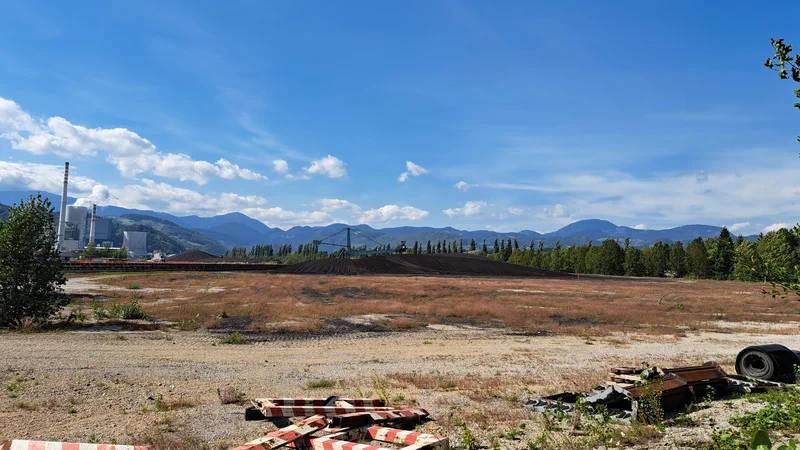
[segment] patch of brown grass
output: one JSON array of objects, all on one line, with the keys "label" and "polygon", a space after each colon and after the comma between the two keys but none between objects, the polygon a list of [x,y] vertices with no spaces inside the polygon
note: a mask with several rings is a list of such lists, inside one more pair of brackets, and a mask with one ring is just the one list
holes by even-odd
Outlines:
[{"label": "patch of brown grass", "polygon": [[[173,321],[188,321],[197,317],[196,323],[211,327],[220,326],[216,316],[223,310],[232,316],[264,317],[251,328],[287,331],[316,331],[323,327],[323,318],[343,318],[368,314],[400,316],[387,322],[388,327],[399,330],[435,323],[454,323],[501,327],[527,332],[550,332],[598,337],[621,331],[663,335],[679,335],[688,331],[715,331],[738,332],[730,323],[740,323],[742,330],[757,328],[756,323],[800,322],[800,302],[773,299],[760,293],[761,285],[748,283],[721,281],[656,280],[625,278],[588,278],[578,279],[351,276],[321,276],[243,273],[235,277],[221,277],[213,273],[160,273],[109,277],[103,281],[116,285],[136,283],[142,287],[166,288],[174,290],[135,298],[147,312],[158,318]],[[133,299],[134,293],[124,291],[103,291],[120,304]],[[798,326],[758,330],[775,334],[799,332]],[[224,290],[220,292],[208,292],[211,288]]]},{"label": "patch of brown grass", "polygon": [[392,319],[387,322],[386,326],[391,329],[396,330],[412,329],[424,327],[428,325],[430,321],[414,317],[398,317]]},{"label": "patch of brown grass", "polygon": [[190,408],[195,406],[201,403],[195,399],[191,399],[184,397],[180,397],[173,399],[165,400],[161,398],[156,399],[154,404],[156,411],[171,411],[179,409]]}]

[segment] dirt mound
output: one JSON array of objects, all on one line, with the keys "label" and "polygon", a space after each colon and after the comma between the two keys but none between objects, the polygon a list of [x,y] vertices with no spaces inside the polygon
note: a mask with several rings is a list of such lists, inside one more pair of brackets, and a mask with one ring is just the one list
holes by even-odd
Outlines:
[{"label": "dirt mound", "polygon": [[279,270],[280,273],[355,275],[382,274],[417,275],[423,274],[513,276],[524,277],[561,277],[565,274],[536,268],[502,262],[475,255],[453,254],[435,255],[382,255],[356,259],[320,259],[292,265]]},{"label": "dirt mound", "polygon": [[174,262],[223,262],[220,258],[212,254],[205,252],[197,250],[191,250],[172,256],[167,259],[167,261]]}]

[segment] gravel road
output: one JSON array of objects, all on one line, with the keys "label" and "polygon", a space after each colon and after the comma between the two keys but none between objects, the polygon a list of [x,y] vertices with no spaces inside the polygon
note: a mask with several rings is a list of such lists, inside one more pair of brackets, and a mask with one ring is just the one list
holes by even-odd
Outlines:
[{"label": "gravel road", "polygon": [[[473,419],[480,433],[529,421],[529,433],[535,433],[534,415],[520,406],[527,396],[551,393],[566,389],[582,389],[602,380],[610,366],[649,364],[667,365],[715,360],[730,369],[737,352],[746,345],[777,341],[792,348],[800,348],[800,336],[766,336],[708,333],[658,337],[619,334],[588,341],[579,337],[514,335],[498,330],[440,326],[422,331],[386,333],[358,333],[299,340],[270,340],[244,345],[220,345],[218,335],[207,332],[119,331],[76,331],[27,334],[0,334],[0,380],[8,396],[0,397],[0,439],[23,438],[82,441],[92,438],[123,443],[166,422],[179,433],[198,437],[218,448],[229,448],[262,435],[275,427],[266,422],[244,422],[241,405],[220,405],[216,390],[230,384],[249,398],[375,394],[371,369],[380,380],[390,380],[389,390],[397,405],[416,404],[429,410],[442,423],[439,432],[458,435],[451,423],[454,412]],[[509,384],[499,388],[515,394],[477,400],[471,384],[425,389],[392,381],[392,374],[413,374],[457,377],[467,380],[498,380]],[[179,400],[184,404],[171,411],[156,411],[155,399],[161,396],[168,405]],[[330,389],[307,389],[309,382],[332,379],[339,385]]]}]

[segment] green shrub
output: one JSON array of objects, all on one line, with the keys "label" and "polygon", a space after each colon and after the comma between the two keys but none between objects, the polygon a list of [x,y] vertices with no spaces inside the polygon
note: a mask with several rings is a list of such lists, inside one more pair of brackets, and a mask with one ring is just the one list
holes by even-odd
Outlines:
[{"label": "green shrub", "polygon": [[126,305],[118,304],[114,304],[108,312],[108,316],[125,320],[132,320],[149,319],[151,318],[141,307],[136,300]]},{"label": "green shrub", "polygon": [[65,283],[59,251],[55,249],[56,241],[53,212],[50,202],[39,194],[8,209],[8,219],[0,222],[0,326],[18,326],[26,320],[37,322],[45,321],[67,304],[69,300],[59,287]]},{"label": "green shrub", "polygon": [[246,344],[247,342],[245,338],[237,332],[235,332],[228,337],[221,340],[220,343],[224,344],[239,345]]}]

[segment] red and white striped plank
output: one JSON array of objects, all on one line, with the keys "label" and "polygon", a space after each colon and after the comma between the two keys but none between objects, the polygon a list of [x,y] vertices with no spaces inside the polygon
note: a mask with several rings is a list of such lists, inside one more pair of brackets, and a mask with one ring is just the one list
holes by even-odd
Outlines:
[{"label": "red and white striped plank", "polygon": [[[343,430],[323,437],[310,439],[310,443],[315,450],[336,450],[357,448],[361,447],[333,447],[325,443],[329,441],[334,441],[335,445],[339,445],[343,442],[355,445],[353,441],[376,440],[394,444],[405,445],[401,450],[424,450],[436,448],[448,448],[449,440],[445,437],[385,427],[373,426],[364,426]],[[371,449],[380,447],[364,447]]]},{"label": "red and white striped plank", "polygon": [[0,443],[0,450],[148,450],[148,447],[127,445],[99,444],[76,443],[53,442],[26,440],[15,440],[8,442]]},{"label": "red and white striped plank", "polygon": [[335,427],[345,428],[352,427],[358,427],[370,424],[398,421],[419,420],[430,415],[425,409],[408,409],[406,410],[376,411],[365,413],[356,413],[340,415],[332,418],[331,425]]},{"label": "red and white striped plank", "polygon": [[386,427],[373,426],[366,430],[372,439],[389,443],[411,446],[411,445],[424,446],[435,444],[444,445],[447,441],[446,437]]},{"label": "red and white striped plank", "polygon": [[[276,406],[325,406],[328,399],[326,398],[264,398],[262,399],[255,399],[256,402],[260,404],[270,403]],[[365,406],[380,407],[385,406],[385,402],[383,400],[376,398],[341,398],[335,397],[333,401],[342,401],[354,406]]]},{"label": "red and white striped plank", "polygon": [[326,437],[310,439],[311,448],[314,450],[392,450],[385,448],[371,445],[333,439]]},{"label": "red and white striped plank", "polygon": [[302,417],[314,415],[320,415],[330,417],[346,414],[363,412],[384,411],[392,410],[392,408],[386,407],[346,407],[324,406],[261,406],[258,410],[267,418],[290,417]]},{"label": "red and white striped plank", "polygon": [[233,450],[270,450],[283,447],[297,440],[328,426],[328,422],[327,418],[317,415],[280,429],[269,433],[263,437],[250,442],[236,448]]}]

